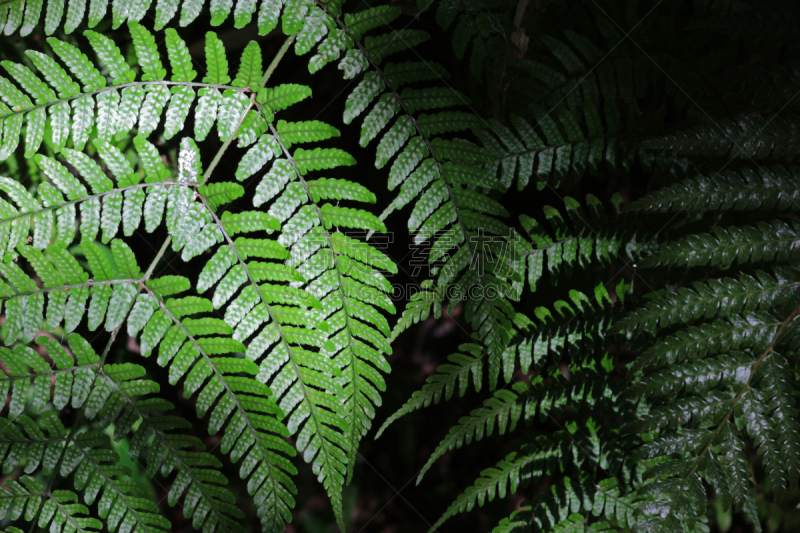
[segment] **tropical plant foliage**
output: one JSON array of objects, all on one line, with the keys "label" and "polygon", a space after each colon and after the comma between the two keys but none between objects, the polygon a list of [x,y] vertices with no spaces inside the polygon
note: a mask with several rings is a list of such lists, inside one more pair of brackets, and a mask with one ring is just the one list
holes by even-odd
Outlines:
[{"label": "tropical plant foliage", "polygon": [[[680,2],[669,11],[659,2],[612,1],[578,5],[497,1],[359,5],[292,0],[0,1],[0,231],[0,398],[1,527],[8,530],[163,532],[186,528],[206,531],[285,531],[300,512],[304,476],[310,471],[327,497],[336,527],[345,532],[353,525],[350,485],[367,439],[378,438],[372,453],[407,445],[410,426],[432,420],[434,429],[413,479],[419,484],[463,470],[474,480],[458,495],[444,482],[449,499],[430,531],[464,530],[455,516],[518,492],[517,506],[493,504],[494,531],[700,532],[730,517],[760,532],[766,509],[788,510],[796,504],[800,461],[797,356],[800,345],[798,117],[793,114],[798,53],[787,25],[797,8],[779,3]],[[459,332],[417,389],[398,401],[390,371],[409,338],[436,324],[454,324]],[[332,121],[313,116],[311,96],[331,85],[345,97]],[[394,276],[407,275],[403,244],[425,251],[415,266],[413,295],[397,290]],[[454,466],[470,454],[481,462],[476,470]],[[293,79],[287,63],[307,70]],[[237,38],[260,35],[237,49]],[[742,64],[742,50],[760,60]]]}]

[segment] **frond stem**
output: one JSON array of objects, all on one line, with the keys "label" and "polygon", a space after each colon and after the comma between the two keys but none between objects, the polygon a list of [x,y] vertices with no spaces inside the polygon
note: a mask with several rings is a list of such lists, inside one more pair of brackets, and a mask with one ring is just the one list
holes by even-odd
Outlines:
[{"label": "frond stem", "polygon": [[[240,117],[231,135],[220,148],[203,176],[202,184],[205,184],[229,147],[235,138],[245,119],[248,112],[252,109],[255,104],[256,93],[252,93],[247,107]],[[261,87],[265,86],[277,66],[294,40],[294,35],[288,37],[268,67],[262,78]]]},{"label": "frond stem", "polygon": [[[76,531],[84,532],[85,530],[81,528],[72,516],[63,507],[53,496],[49,491],[46,491],[45,495],[52,500],[59,509],[67,518],[72,524]],[[35,525],[35,520],[32,524],[32,526]],[[37,514],[36,520],[38,520],[38,512]],[[44,506],[40,506],[40,510]]]},{"label": "frond stem", "polygon": [[160,309],[169,317],[172,322],[180,328],[182,332],[198,351],[198,352],[206,361],[214,373],[219,377],[220,381],[228,395],[238,411],[242,413],[242,417],[247,427],[254,437],[254,444],[260,448],[262,456],[269,470],[272,484],[277,486],[279,483],[275,478],[273,471],[273,464],[268,460],[269,454],[251,421],[246,411],[242,406],[237,397],[218,369],[213,363],[211,358],[205,352],[194,337],[166,306],[162,300],[149,288],[145,287],[149,294],[158,300]]},{"label": "frond stem", "polygon": [[286,39],[276,55],[266,70],[262,78],[261,83],[262,88],[266,85],[274,71],[294,41],[296,35],[291,35]]},{"label": "frond stem", "polygon": [[256,93],[252,93],[247,106],[237,122],[233,132],[217,152],[214,158],[204,174],[201,185],[206,183],[217,166],[225,153],[236,137],[248,113],[254,106],[256,97]]},{"label": "frond stem", "polygon": [[112,487],[114,491],[123,502],[125,507],[127,507],[129,513],[133,513],[137,522],[145,532],[147,530],[147,526],[139,515],[139,512],[128,502],[128,498],[116,485],[112,479],[108,477],[100,466],[91,456],[88,451],[76,443],[75,447],[79,449],[86,459],[90,461],[94,467],[95,471],[99,472],[106,481],[108,486]]},{"label": "frond stem", "polygon": [[55,291],[68,290],[78,288],[106,285],[112,285],[121,283],[136,284],[140,283],[144,280],[136,279],[116,279],[112,280],[96,281],[91,280],[83,283],[75,284],[62,285],[55,287],[45,287],[38,289],[17,293],[7,296],[0,296],[0,301],[5,301],[15,298],[27,296],[35,294],[44,294]]}]

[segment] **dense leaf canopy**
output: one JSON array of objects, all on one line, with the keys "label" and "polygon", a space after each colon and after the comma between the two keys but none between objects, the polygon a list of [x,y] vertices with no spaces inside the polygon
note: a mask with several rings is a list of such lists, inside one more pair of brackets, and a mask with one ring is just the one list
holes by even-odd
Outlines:
[{"label": "dense leaf canopy", "polygon": [[0,447],[0,529],[9,532],[146,532],[420,531],[429,531],[681,533],[796,530],[800,449],[798,352],[800,348],[800,221],[797,8],[793,3],[713,0],[569,2],[352,2],[311,0],[0,0]]}]

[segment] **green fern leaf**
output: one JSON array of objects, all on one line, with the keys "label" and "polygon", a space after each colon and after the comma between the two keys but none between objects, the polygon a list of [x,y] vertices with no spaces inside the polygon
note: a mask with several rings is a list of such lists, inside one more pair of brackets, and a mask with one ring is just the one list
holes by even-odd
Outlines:
[{"label": "green fern leaf", "polygon": [[[5,493],[2,497],[0,507],[4,516],[8,513],[13,521],[23,516],[26,521],[35,521],[40,528],[56,527],[61,528],[63,524],[80,533],[88,533],[102,529],[102,523],[98,520],[88,516],[89,510],[85,505],[78,503],[77,495],[73,491],[59,490],[47,493],[42,486],[35,478],[28,476],[22,476],[20,480],[7,482]],[[21,531],[16,528],[9,528],[13,531]]]},{"label": "green fern leaf", "polygon": [[794,301],[796,297],[797,277],[793,271],[777,268],[772,275],[759,270],[754,276],[742,274],[737,278],[710,279],[704,283],[695,283],[692,288],[683,287],[674,292],[654,298],[643,307],[636,310],[615,324],[614,329],[618,331],[633,331],[639,329],[652,332],[659,328],[666,328],[679,323],[688,323],[699,319],[716,317],[725,318],[744,312],[767,310],[778,305],[785,300]]},{"label": "green fern leaf", "polygon": [[772,117],[757,115],[748,117],[741,117],[735,120],[726,120],[710,126],[700,125],[690,130],[645,141],[640,144],[643,148],[668,151],[675,154],[735,158],[763,159],[769,157],[777,159],[788,159],[796,156],[796,149],[791,141],[798,119],[794,115]]},{"label": "green fern leaf", "polygon": [[481,472],[481,476],[476,480],[475,484],[466,490],[431,527],[430,531],[434,531],[455,514],[473,508],[477,502],[480,507],[487,501],[491,501],[496,497],[504,498],[507,493],[515,493],[523,476],[523,471],[527,469],[535,469],[535,464],[556,458],[560,455],[560,451],[545,439],[541,438],[537,440],[537,446],[530,445],[521,452],[512,452],[499,462],[496,467],[490,468]]},{"label": "green fern leaf", "polygon": [[[173,29],[166,30],[167,65],[163,64],[154,35],[135,21],[129,24],[137,61],[142,71],[140,82],[114,42],[99,33],[89,31],[85,34],[100,61],[97,65],[71,45],[55,39],[48,40],[66,66],[66,70],[48,56],[33,51],[28,54],[44,81],[28,67],[6,61],[3,65],[13,81],[3,80],[0,97],[5,103],[0,110],[0,123],[7,131],[0,146],[1,160],[9,157],[19,142],[23,126],[26,122],[26,153],[33,155],[42,143],[45,125],[50,125],[56,151],[63,150],[71,136],[74,147],[81,151],[96,123],[100,139],[122,139],[138,125],[138,133],[145,137],[157,129],[164,115],[164,136],[169,139],[183,129],[186,120],[195,105],[195,125],[197,137],[203,140],[215,124],[223,140],[240,133],[243,145],[252,143],[259,127],[254,113],[249,114],[241,131],[233,131],[249,102],[242,92],[252,89],[258,90],[260,107],[269,116],[309,96],[311,89],[297,85],[284,85],[266,89],[260,88],[262,79],[260,48],[253,42],[245,50],[237,77],[232,83],[227,73],[227,58],[219,40],[211,31],[206,37],[208,74],[202,83],[195,82],[196,75],[186,44]],[[99,72],[106,68],[111,78],[111,84]]]},{"label": "green fern leaf", "polygon": [[794,185],[796,181],[797,169],[793,167],[774,166],[767,169],[760,169],[757,173],[747,169],[736,171],[726,171],[712,178],[706,177],[699,177],[675,184],[631,204],[630,209],[643,212],[661,212],[715,210],[736,210],[747,211],[759,209],[770,210],[797,210],[796,203],[797,189]]},{"label": "green fern leaf", "polygon": [[250,42],[246,47],[242,56],[240,66],[232,85],[238,87],[256,89],[260,87],[263,70],[260,46],[255,42]]},{"label": "green fern leaf", "polygon": [[793,258],[792,245],[798,230],[794,221],[786,222],[776,220],[743,227],[714,227],[710,233],[691,235],[666,244],[655,253],[642,261],[643,266],[652,267],[661,265],[670,266],[692,266],[740,264],[768,261],[785,261]]},{"label": "green fern leaf", "polygon": [[776,327],[780,324],[779,320],[764,312],[756,312],[743,316],[736,315],[726,320],[721,320],[698,326],[693,326],[660,340],[642,354],[634,363],[633,368],[638,369],[654,366],[660,366],[689,358],[695,359],[744,347],[751,348],[756,351],[765,349],[771,340]]},{"label": "green fern leaf", "polygon": [[[44,30],[49,36],[62,26],[68,34],[74,31],[85,19],[90,27],[95,27],[108,15],[113,22],[112,27],[116,29],[126,22],[139,22],[147,15],[154,16],[156,30],[161,30],[173,20],[181,4],[180,0],[158,0],[154,2],[139,0],[126,3],[120,2],[106,3],[95,0],[69,0],[68,5],[66,0],[36,0],[27,2],[27,8],[23,2],[12,2],[9,19],[3,18],[6,35],[19,31],[22,36],[29,35],[40,20],[44,23]],[[212,16],[212,25],[220,25],[233,14],[235,28],[241,28],[247,25],[258,10],[259,33],[264,36],[271,31],[280,19],[284,19],[283,29],[286,34],[309,33],[307,15],[320,19],[328,15],[321,9],[306,2],[290,2],[285,12],[281,15],[282,2],[274,2],[270,0],[228,0],[223,2],[202,0],[183,1],[179,22],[180,26],[186,26],[196,19],[208,3]]]},{"label": "green fern leaf", "polygon": [[437,404],[443,398],[449,401],[457,387],[459,392],[459,396],[463,396],[467,391],[471,377],[476,392],[480,391],[483,381],[482,377],[484,358],[478,345],[463,345],[459,347],[462,352],[451,354],[448,358],[449,363],[438,366],[436,374],[429,376],[421,390],[414,392],[409,400],[396,412],[387,419],[376,434],[376,438],[380,437],[389,425],[401,417],[405,415],[432,404]]},{"label": "green fern leaf", "polygon": [[526,388],[525,384],[518,383],[513,386],[513,391],[503,389],[495,392],[493,397],[485,401],[482,407],[472,411],[468,417],[463,417],[459,420],[459,424],[450,428],[449,433],[433,452],[417,476],[417,485],[421,480],[433,464],[437,460],[446,452],[487,436],[491,436],[496,423],[500,436],[507,431],[513,431],[522,414],[523,404],[517,401]]},{"label": "green fern leaf", "polygon": [[778,500],[782,499],[787,488],[796,487],[800,470],[800,450],[797,438],[800,433],[800,425],[797,421],[797,411],[793,397],[793,387],[785,377],[788,362],[779,354],[773,353],[764,361],[765,373],[761,386],[763,394],[762,400],[765,404],[771,429],[770,436],[760,433],[752,436],[758,443],[760,452],[764,454],[769,477]]}]

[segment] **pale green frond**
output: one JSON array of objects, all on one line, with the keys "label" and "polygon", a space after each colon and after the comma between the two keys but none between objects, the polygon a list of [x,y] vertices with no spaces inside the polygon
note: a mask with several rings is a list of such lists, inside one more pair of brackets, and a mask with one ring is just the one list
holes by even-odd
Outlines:
[{"label": "pale green frond", "polygon": [[[232,16],[236,28],[243,28],[257,15],[259,22],[259,34],[266,35],[274,28],[278,20],[283,19],[283,31],[288,35],[299,33],[300,39],[313,32],[313,25],[308,22],[307,16],[324,17],[323,11],[309,3],[292,0],[281,14],[282,3],[271,0],[234,0],[220,2],[204,0],[167,0],[119,2],[106,3],[95,0],[40,0],[27,2],[27,10],[21,2],[12,6],[17,17],[4,22],[5,35],[10,35],[18,31],[24,36],[29,34],[41,20],[44,24],[45,33],[51,34],[63,26],[67,34],[71,33],[85,21],[91,29],[106,18],[110,18],[114,30],[126,22],[138,22],[149,16],[155,20],[155,29],[160,30],[172,22],[186,27],[197,18],[206,6],[210,7],[213,25],[220,25]],[[274,22],[270,23],[266,17],[274,17]],[[180,8],[180,17],[176,19]]]},{"label": "pale green frond", "polygon": [[[70,137],[75,148],[81,151],[95,125],[99,138],[108,140],[124,138],[135,129],[144,137],[158,129],[163,116],[165,137],[170,138],[182,130],[190,113],[195,109],[197,137],[204,138],[216,123],[222,137],[237,133],[229,131],[241,113],[231,120],[230,114],[245,110],[240,104],[249,83],[259,88],[261,79],[260,48],[256,43],[250,43],[241,61],[240,76],[231,84],[224,49],[215,34],[209,32],[207,39],[209,73],[202,82],[194,81],[197,76],[186,44],[173,28],[167,29],[165,43],[167,62],[163,63],[155,35],[135,21],[128,25],[136,56],[134,60],[142,69],[139,80],[114,42],[100,33],[87,31],[85,35],[97,56],[96,62],[71,45],[55,39],[48,39],[64,67],[47,55],[30,51],[29,56],[39,75],[26,66],[5,61],[2,65],[11,77],[0,85],[0,98],[5,104],[0,109],[0,126],[5,126],[4,145],[8,143],[9,151],[0,149],[1,159],[6,159],[20,140],[22,126],[26,125],[26,152],[31,156],[37,152],[43,140],[43,128],[50,124],[53,144],[58,152],[66,146]],[[297,91],[278,88],[265,90],[275,92],[277,100],[270,102],[274,113],[298,98]],[[104,70],[108,72],[109,80],[99,73]]]},{"label": "pale green frond", "polygon": [[[338,149],[321,148],[288,150],[292,142],[309,142],[332,137],[337,131],[321,123],[294,125],[284,123],[270,127],[273,145],[263,163],[277,157],[258,186],[254,204],[270,203],[269,214],[282,224],[282,232],[278,240],[288,251],[287,265],[300,274],[298,285],[303,285],[311,298],[285,301],[293,306],[280,306],[266,284],[258,286],[260,265],[246,261],[247,251],[228,238],[231,253],[221,255],[213,270],[206,268],[208,282],[219,279],[229,267],[234,267],[221,280],[215,295],[225,294],[218,302],[225,301],[243,285],[250,285],[229,305],[225,319],[236,329],[235,337],[243,339],[257,334],[247,353],[256,361],[262,361],[259,378],[275,387],[279,406],[285,409],[290,432],[299,432],[297,445],[318,474],[333,503],[337,521],[341,522],[341,493],[346,473],[351,472],[358,442],[367,431],[385,385],[377,370],[389,371],[386,363],[388,324],[373,305],[394,310],[383,293],[390,286],[376,268],[397,268],[376,250],[344,263],[335,260],[343,244],[356,248],[356,242],[331,229],[336,226],[383,228],[379,220],[366,212],[319,202],[332,196],[359,201],[375,198],[365,188],[344,181],[306,180],[306,173],[352,164],[352,156]],[[235,272],[236,282],[229,288],[226,282]],[[313,301],[319,302],[319,311],[306,307]],[[363,285],[361,280],[376,279],[372,286]],[[318,354],[304,347],[321,349]]]},{"label": "pale green frond", "polygon": [[[438,136],[483,127],[483,122],[473,114],[450,107],[469,103],[456,93],[432,90],[399,89],[408,83],[445,76],[436,65],[425,64],[423,69],[412,63],[381,65],[382,60],[428,38],[426,33],[416,30],[407,30],[365,38],[363,44],[357,40],[345,21],[338,26],[352,38],[343,45],[349,48],[341,67],[349,78],[361,68],[347,61],[359,57],[372,67],[348,98],[344,121],[349,122],[364,112],[377,100],[362,125],[362,145],[377,138],[376,166],[380,168],[393,159],[391,187],[402,184],[399,196],[380,216],[383,221],[396,210],[411,203],[415,206],[408,226],[415,234],[415,243],[431,242],[433,247],[430,259],[437,285],[449,295],[466,294],[472,285],[478,284],[477,299],[467,299],[465,316],[476,333],[475,338],[486,346],[492,357],[499,357],[514,333],[513,322],[515,312],[507,300],[519,299],[519,275],[508,263],[517,259],[506,252],[512,247],[499,244],[511,236],[511,230],[496,217],[506,213],[484,195],[487,188],[502,188],[487,172],[473,166],[474,156],[469,152],[454,150]],[[379,8],[372,8],[354,16],[353,21],[367,20],[374,16],[397,16],[397,12],[384,12]],[[451,311],[458,299],[450,299],[447,303]],[[429,114],[417,114],[421,110],[437,110]],[[359,227],[381,231],[379,227],[370,228],[360,223]]]}]

